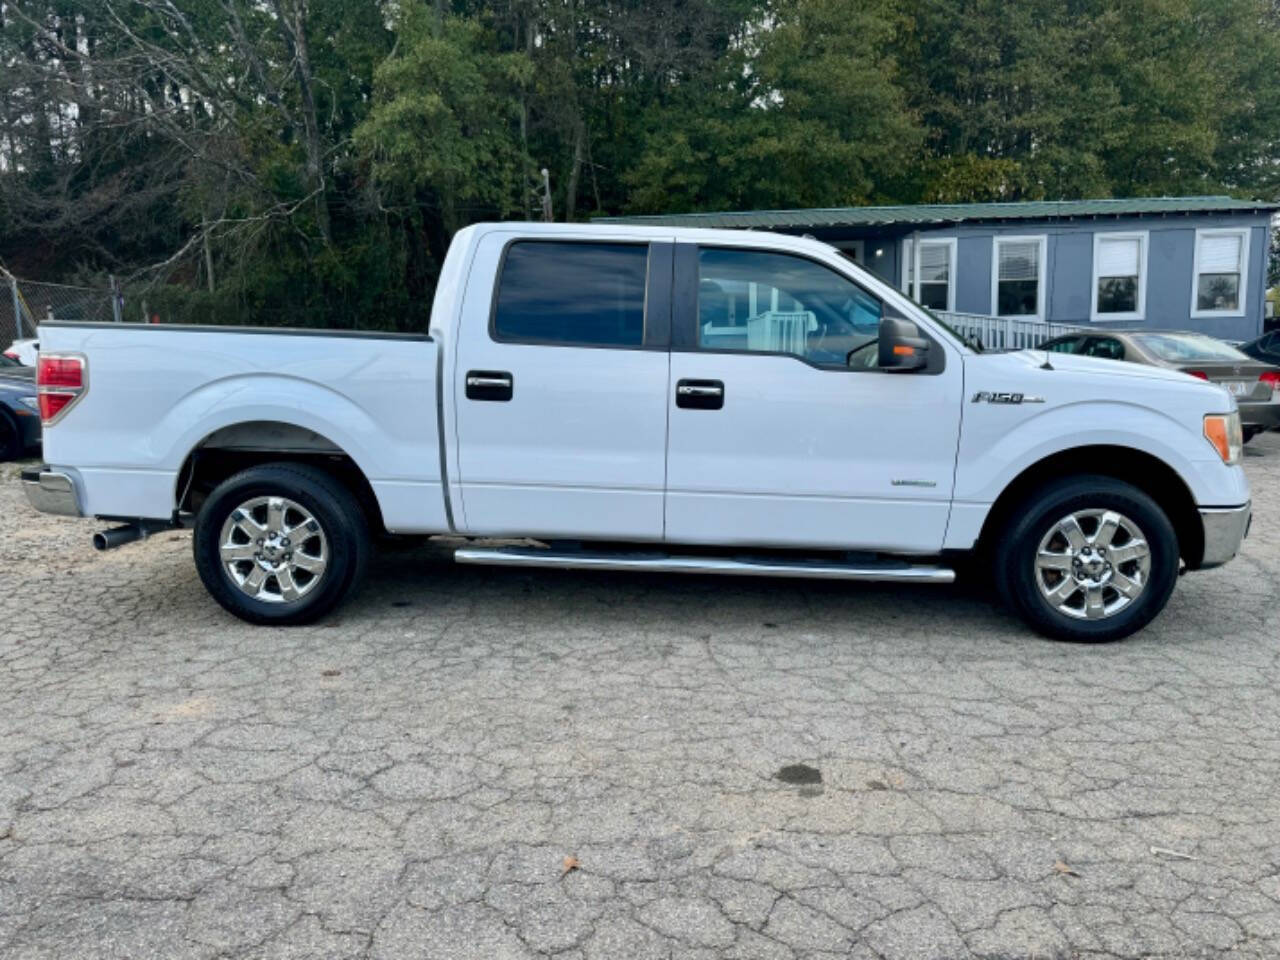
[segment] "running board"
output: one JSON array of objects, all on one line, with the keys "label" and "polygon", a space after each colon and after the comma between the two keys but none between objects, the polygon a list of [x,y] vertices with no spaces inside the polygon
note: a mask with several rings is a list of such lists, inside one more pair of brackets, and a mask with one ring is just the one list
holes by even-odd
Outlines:
[{"label": "running board", "polygon": [[455,550],[454,559],[461,564],[625,571],[672,572],[780,577],[798,577],[878,582],[908,582],[946,584],[954,582],[956,573],[950,569],[931,565],[889,561],[848,564],[772,558],[735,558],[708,556],[675,555],[662,553],[566,551],[521,547],[464,547]]}]

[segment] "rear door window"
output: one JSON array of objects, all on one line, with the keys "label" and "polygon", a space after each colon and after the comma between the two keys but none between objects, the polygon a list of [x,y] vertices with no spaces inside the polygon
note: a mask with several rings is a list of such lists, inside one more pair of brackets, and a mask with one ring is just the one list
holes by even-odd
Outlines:
[{"label": "rear door window", "polygon": [[1126,357],[1123,345],[1118,339],[1110,337],[1089,337],[1082,352],[1088,356],[1117,360],[1122,360]]},{"label": "rear door window", "polygon": [[644,340],[645,296],[649,252],[648,245],[568,242],[518,241],[508,247],[501,267],[492,323],[492,336],[498,341],[605,347],[640,347]]}]

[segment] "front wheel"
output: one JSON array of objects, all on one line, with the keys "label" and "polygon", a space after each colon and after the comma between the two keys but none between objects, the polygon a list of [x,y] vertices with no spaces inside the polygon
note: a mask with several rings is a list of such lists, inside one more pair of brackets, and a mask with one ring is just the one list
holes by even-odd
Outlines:
[{"label": "front wheel", "polygon": [[212,596],[227,610],[250,623],[287,625],[311,622],[333,609],[352,591],[362,575],[369,550],[369,536],[365,517],[355,496],[332,476],[310,465],[275,463],[252,467],[227,479],[210,494],[196,518],[193,547],[198,573]]},{"label": "front wheel", "polygon": [[1005,602],[1038,631],[1058,639],[1092,642],[1117,640],[1144,628],[1164,608],[1176,582],[1179,558],[1177,537],[1169,518],[1150,496],[1130,484],[1105,476],[1077,476],[1055,481],[1032,493],[1016,511],[996,550],[996,581]]}]

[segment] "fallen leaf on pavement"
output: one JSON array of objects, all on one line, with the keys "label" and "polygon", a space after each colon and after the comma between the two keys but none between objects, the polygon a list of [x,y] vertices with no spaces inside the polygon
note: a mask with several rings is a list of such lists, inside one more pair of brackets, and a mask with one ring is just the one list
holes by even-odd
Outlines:
[{"label": "fallen leaf on pavement", "polygon": [[566,855],[562,862],[562,871],[561,878],[567,875],[571,872],[580,869],[580,862],[576,856],[570,855]]},{"label": "fallen leaf on pavement", "polygon": [[1053,869],[1060,874],[1073,877],[1078,877],[1081,875],[1064,862],[1060,860],[1053,865]]}]

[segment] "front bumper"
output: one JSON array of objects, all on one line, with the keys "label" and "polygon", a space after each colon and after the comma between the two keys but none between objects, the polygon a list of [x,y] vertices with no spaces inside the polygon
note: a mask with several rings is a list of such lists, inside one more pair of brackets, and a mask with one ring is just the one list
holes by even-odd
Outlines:
[{"label": "front bumper", "polygon": [[23,486],[29,502],[36,510],[46,513],[76,517],[83,516],[74,482],[69,475],[42,466],[34,469],[24,470],[21,475]]},{"label": "front bumper", "polygon": [[1247,536],[1251,521],[1251,502],[1240,507],[1228,508],[1203,508],[1199,510],[1204,530],[1204,549],[1199,569],[1206,569],[1222,565],[1235,557],[1243,540]]}]

